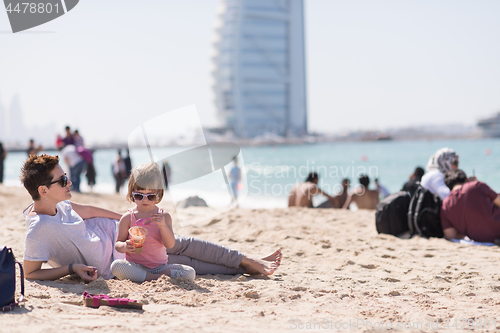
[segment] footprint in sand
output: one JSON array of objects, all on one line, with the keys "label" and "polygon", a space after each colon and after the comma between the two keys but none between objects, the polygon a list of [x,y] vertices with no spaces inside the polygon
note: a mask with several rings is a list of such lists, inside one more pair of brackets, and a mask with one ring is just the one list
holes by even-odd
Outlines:
[{"label": "footprint in sand", "polygon": [[391,258],[389,259],[397,259],[397,257],[388,255],[382,255],[381,258],[387,259]]},{"label": "footprint in sand", "polygon": [[245,297],[248,298],[256,299],[261,297],[260,296],[257,292],[253,291],[248,291],[250,292],[245,293]]},{"label": "footprint in sand", "polygon": [[396,282],[400,282],[400,280],[392,278],[384,278],[381,280],[388,282],[394,283]]},{"label": "footprint in sand", "polygon": [[209,222],[208,226],[214,225],[215,224],[221,221],[223,219],[213,219]]}]

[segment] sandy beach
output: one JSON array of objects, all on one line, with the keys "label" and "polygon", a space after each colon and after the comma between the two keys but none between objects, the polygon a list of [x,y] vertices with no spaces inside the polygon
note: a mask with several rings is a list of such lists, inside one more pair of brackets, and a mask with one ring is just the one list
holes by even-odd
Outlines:
[{"label": "sandy beach", "polygon": [[[424,239],[417,237],[406,241],[389,235],[378,235],[375,229],[374,211],[351,211],[297,208],[293,209],[234,209],[206,222],[174,229],[177,234],[199,237],[222,244],[254,256],[263,256],[281,247],[284,254],[281,267],[271,277],[233,276],[198,276],[194,283],[163,278],[157,281],[138,284],[126,281],[100,279],[86,284],[75,278],[65,278],[55,281],[26,281],[25,302],[12,312],[0,314],[1,332],[81,332],[85,331],[108,332],[212,332],[235,331],[241,332],[274,331],[385,331],[390,328],[395,331],[420,332],[437,328],[448,329],[474,328],[492,332],[495,324],[500,328],[500,279],[497,266],[500,261],[500,248],[457,244],[441,239]],[[12,248],[17,258],[22,262],[26,229],[21,211],[32,201],[24,189],[0,185],[0,244]],[[83,291],[91,293],[136,299],[144,304],[143,310],[120,309],[106,306],[95,309],[83,306]],[[130,205],[123,196],[99,194],[74,194],[73,201],[97,205],[124,213]],[[207,208],[190,207],[177,212],[186,216],[201,216]],[[168,209],[170,204],[163,201],[159,206]]]}]

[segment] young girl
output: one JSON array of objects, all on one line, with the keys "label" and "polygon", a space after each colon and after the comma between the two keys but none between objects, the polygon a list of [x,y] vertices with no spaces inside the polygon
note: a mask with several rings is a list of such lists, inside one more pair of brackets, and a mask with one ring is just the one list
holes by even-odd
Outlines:
[{"label": "young girl", "polygon": [[[118,234],[115,248],[118,252],[126,253],[126,260],[116,260],[111,265],[112,274],[120,279],[128,279],[135,282],[142,282],[156,279],[164,274],[173,278],[186,277],[192,282],[195,278],[195,270],[189,266],[177,264],[168,264],[168,257],[166,253],[166,248],[172,248],[175,244],[171,216],[155,205],[162,200],[164,191],[161,172],[156,164],[150,163],[141,165],[134,169],[129,179],[127,201],[135,202],[136,206],[123,215],[119,221]],[[136,251],[134,244],[129,238],[129,228],[139,225],[146,229],[147,233],[145,241],[141,251]]]}]

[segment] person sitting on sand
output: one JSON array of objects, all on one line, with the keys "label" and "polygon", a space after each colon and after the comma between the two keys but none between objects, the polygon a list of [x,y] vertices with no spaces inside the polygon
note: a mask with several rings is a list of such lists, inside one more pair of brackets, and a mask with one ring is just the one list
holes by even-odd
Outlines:
[{"label": "person sitting on sand", "polygon": [[[127,200],[136,204],[134,208],[130,209],[121,217],[118,227],[118,234],[115,245],[116,251],[126,254],[126,259],[115,260],[111,265],[111,271],[115,277],[141,283],[145,281],[153,280],[165,275],[175,278],[182,277],[194,282],[196,274],[194,269],[188,265],[172,264],[168,263],[168,256],[165,250],[171,248],[176,244],[170,214],[156,205],[162,200],[164,192],[162,176],[159,168],[154,162],[137,166],[129,178]],[[146,232],[144,244],[136,249],[134,243],[129,237],[129,231],[130,227],[143,228]]]},{"label": "person sitting on sand", "polygon": [[298,183],[294,185],[290,192],[288,200],[288,206],[291,207],[295,206],[302,207],[306,207],[313,208],[312,199],[313,195],[321,194],[325,196],[330,200],[335,199],[318,188],[317,184],[319,179],[318,173],[314,172],[310,172],[304,183]]},{"label": "person sitting on sand", "polygon": [[444,181],[450,190],[449,195],[444,199],[440,213],[441,222],[445,239],[461,239],[466,236],[475,241],[480,242],[495,242],[496,239],[500,239],[500,196],[487,185],[478,181],[469,181],[465,173],[461,169],[447,171],[444,176]]},{"label": "person sitting on sand", "polygon": [[421,167],[416,167],[414,171],[410,176],[408,181],[403,185],[402,190],[403,191],[409,192],[410,196],[413,196],[414,193],[417,189],[420,184],[421,179],[424,174],[424,169]]},{"label": "person sitting on sand", "polygon": [[369,186],[370,180],[367,175],[360,175],[359,180],[360,186],[357,186],[349,195],[343,207],[343,208],[348,209],[350,204],[354,201],[359,209],[375,209],[379,201],[379,190],[369,190]]},{"label": "person sitting on sand", "polygon": [[[34,201],[24,211],[28,230],[25,243],[24,264],[25,277],[29,279],[46,280],[54,280],[75,272],[83,281],[94,281],[99,276],[108,279],[113,277],[110,266],[114,259],[123,259],[124,255],[113,249],[117,236],[117,220],[121,218],[120,214],[103,208],[71,202],[70,181],[59,164],[59,157],[44,154],[30,156],[23,165],[20,180]],[[268,256],[260,259],[249,257],[237,251],[200,239],[175,235],[175,246],[167,251],[169,255],[169,262],[191,266],[200,274],[260,274],[269,275],[274,273],[281,261],[281,250],[277,250]],[[43,262],[47,262],[53,268],[42,268]]]},{"label": "person sitting on sand", "polygon": [[449,148],[441,148],[436,153],[431,156],[426,167],[426,171],[421,180],[421,186],[428,190],[432,193],[438,195],[443,200],[447,197],[451,190],[444,184],[444,174],[451,170],[456,170],[458,167],[458,156],[454,150]]},{"label": "person sitting on sand", "polygon": [[348,193],[350,185],[350,181],[348,178],[344,178],[341,183],[342,188],[341,191],[337,195],[333,196],[332,200],[329,199],[324,202],[317,207],[318,208],[335,208],[339,209],[342,208],[346,201],[348,196]]},{"label": "person sitting on sand", "polygon": [[375,183],[378,193],[379,191],[379,197],[382,199],[386,197],[390,194],[389,190],[383,185],[379,182],[378,178],[375,179]]}]

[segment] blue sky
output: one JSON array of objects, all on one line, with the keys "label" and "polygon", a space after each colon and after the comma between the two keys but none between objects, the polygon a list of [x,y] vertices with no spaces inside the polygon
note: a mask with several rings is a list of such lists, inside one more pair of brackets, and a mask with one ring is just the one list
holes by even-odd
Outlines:
[{"label": "blue sky", "polygon": [[[53,123],[62,130],[66,123],[79,130],[89,142],[126,140],[128,133],[141,123],[165,112],[192,104],[196,105],[203,125],[210,126],[217,125],[210,77],[213,34],[219,0],[151,0],[146,2],[122,0],[82,0],[72,11],[53,21],[22,33],[11,34],[6,11],[0,10],[0,103],[8,108],[14,96],[19,96],[25,123],[29,128]],[[471,126],[480,118],[500,110],[500,47],[498,41],[500,34],[500,2],[493,0],[464,1],[460,0],[305,0],[307,78],[309,130],[334,133],[345,130],[385,128],[424,124],[462,123]]]}]

